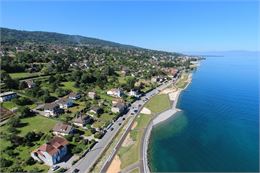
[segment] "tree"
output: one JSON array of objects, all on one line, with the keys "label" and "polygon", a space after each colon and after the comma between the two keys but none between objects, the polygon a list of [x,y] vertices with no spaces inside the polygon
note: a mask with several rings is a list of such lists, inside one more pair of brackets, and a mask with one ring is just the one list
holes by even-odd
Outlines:
[{"label": "tree", "polygon": [[32,116],[33,114],[30,109],[30,108],[26,106],[24,107],[20,107],[19,109],[20,113],[20,117],[22,117],[23,118]]},{"label": "tree", "polygon": [[82,152],[83,150],[79,145],[75,145],[77,146],[74,146],[72,150],[72,154],[77,154]]},{"label": "tree", "polygon": [[10,119],[9,118],[8,125],[11,127],[19,127],[21,123],[19,117],[14,117]]},{"label": "tree", "polygon": [[25,140],[24,142],[24,138],[21,137],[16,135],[12,135],[11,137],[10,135],[10,140],[12,144],[16,147],[24,144]]},{"label": "tree", "polygon": [[25,163],[28,165],[32,165],[36,163],[36,161],[31,157],[29,157],[26,161]]},{"label": "tree", "polygon": [[136,80],[134,77],[129,77],[128,79],[127,77],[126,86],[128,90],[129,90],[133,88],[134,88]]},{"label": "tree", "polygon": [[21,106],[25,105],[29,105],[33,103],[29,98],[24,97],[21,97],[17,98],[13,100],[15,104],[16,102],[16,104]]},{"label": "tree", "polygon": [[94,135],[95,138],[101,139],[103,135],[101,132],[96,132]]},{"label": "tree", "polygon": [[28,141],[31,142],[37,141],[40,140],[40,139],[43,135],[44,134],[40,132],[38,133],[33,132],[29,132],[25,135],[25,139],[28,143]]},{"label": "tree", "polygon": [[11,160],[7,160],[7,159],[1,157],[0,160],[0,167],[7,167],[11,166],[13,162]]},{"label": "tree", "polygon": [[20,82],[19,87],[20,90],[22,90],[28,87],[27,86],[27,85],[25,81],[21,81],[23,82]]},{"label": "tree", "polygon": [[75,134],[73,138],[75,142],[79,142],[81,138],[80,135],[81,134]]}]

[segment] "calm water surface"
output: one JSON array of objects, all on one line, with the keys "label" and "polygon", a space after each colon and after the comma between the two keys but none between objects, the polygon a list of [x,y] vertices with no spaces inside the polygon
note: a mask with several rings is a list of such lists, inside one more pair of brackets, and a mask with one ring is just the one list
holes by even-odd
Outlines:
[{"label": "calm water surface", "polygon": [[151,170],[155,172],[232,172],[258,172],[259,170],[259,104],[259,61],[256,54],[234,54],[230,53],[222,57],[210,57],[205,60],[194,74],[191,85],[181,94],[178,106],[182,111],[163,123],[156,126],[152,131],[149,147],[149,161]]}]

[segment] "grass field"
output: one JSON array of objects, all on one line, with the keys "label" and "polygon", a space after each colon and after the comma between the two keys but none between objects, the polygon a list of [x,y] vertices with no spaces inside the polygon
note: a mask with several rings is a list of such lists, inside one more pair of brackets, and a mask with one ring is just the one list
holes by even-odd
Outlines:
[{"label": "grass field", "polygon": [[[25,125],[17,129],[21,132],[19,132],[18,135],[24,137],[28,132],[33,131],[38,132],[42,132],[46,134],[51,130],[56,123],[57,121],[37,115],[37,116],[26,118],[21,119],[21,123]],[[1,145],[0,147],[1,157],[11,160],[12,160],[14,165],[20,165],[24,163],[30,156],[31,151],[32,151],[41,145],[46,141],[43,140],[37,141],[33,147],[25,146],[27,145],[23,146],[24,145],[19,146],[13,150],[13,151],[18,154],[14,157],[9,156],[5,151],[6,147],[10,146],[11,144],[10,142],[4,139],[1,139]],[[47,172],[49,168],[48,166],[37,163],[33,165],[26,165],[21,167],[26,171],[43,172]],[[5,125],[0,127],[0,132],[7,132],[7,125]]]},{"label": "grass field", "polygon": [[17,107],[16,104],[11,101],[8,101],[1,103],[1,107],[2,106],[5,108],[10,110],[11,109]]},{"label": "grass field", "polygon": [[48,118],[38,115],[37,116],[21,119],[22,124],[23,123],[26,123],[27,125],[18,129],[21,131],[19,135],[23,136],[29,132],[31,131],[40,132],[45,132],[43,133],[50,131],[54,126],[57,122],[56,120]]},{"label": "grass field", "polygon": [[65,86],[62,86],[63,89],[67,89],[73,91],[73,92],[77,92],[79,89],[74,87],[75,82],[64,82],[60,83]]},{"label": "grass field", "polygon": [[157,95],[153,97],[153,98],[149,100],[145,106],[146,107],[151,110],[151,112],[155,113],[159,113],[170,108],[171,106],[171,105],[168,94],[159,94],[161,95]]},{"label": "grass field", "polygon": [[186,73],[184,74],[183,74],[176,84],[177,87],[183,89],[185,88],[188,83],[188,79],[189,75]]},{"label": "grass field", "polygon": [[[146,103],[145,107],[146,107],[151,110],[152,114],[150,115],[140,114],[136,119],[137,125],[134,129],[130,131],[130,136],[134,142],[135,143],[127,147],[121,147],[119,150],[118,154],[120,158],[121,162],[121,169],[123,169],[132,164],[137,162],[141,159],[140,156],[140,151],[142,150],[141,146],[142,138],[144,134],[144,130],[148,125],[151,120],[156,114],[166,110],[170,108],[171,104],[169,98],[167,94],[161,94],[153,97]],[[134,172],[139,172],[139,169]]]},{"label": "grass field", "polygon": [[9,73],[10,76],[14,79],[19,79],[29,77],[35,77],[41,75],[41,73],[32,73],[24,72],[20,72],[18,73]]}]

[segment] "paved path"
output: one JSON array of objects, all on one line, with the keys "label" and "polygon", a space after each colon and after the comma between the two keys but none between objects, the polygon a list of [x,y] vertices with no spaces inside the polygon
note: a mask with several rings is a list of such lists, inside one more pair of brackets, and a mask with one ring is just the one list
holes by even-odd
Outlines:
[{"label": "paved path", "polygon": [[140,171],[140,169],[141,164],[140,161],[137,162],[132,164],[121,170],[120,173],[128,173],[137,168],[139,168]]}]

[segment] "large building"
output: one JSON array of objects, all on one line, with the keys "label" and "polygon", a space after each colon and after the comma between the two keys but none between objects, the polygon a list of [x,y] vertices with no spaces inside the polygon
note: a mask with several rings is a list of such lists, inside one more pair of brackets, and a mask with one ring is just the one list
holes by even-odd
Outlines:
[{"label": "large building", "polygon": [[52,140],[47,143],[44,144],[37,149],[32,152],[31,154],[32,158],[33,158],[38,161],[43,162],[47,165],[52,166],[60,162],[63,157],[67,154],[68,150],[67,145],[68,145],[68,141],[64,138],[56,136],[52,139]]},{"label": "large building", "polygon": [[18,96],[17,95],[15,92],[9,91],[11,92],[5,92],[0,94],[0,102],[10,101],[12,99]]}]

